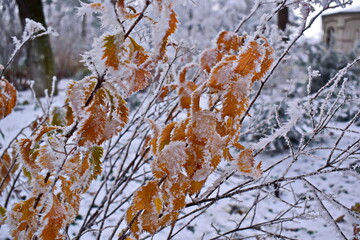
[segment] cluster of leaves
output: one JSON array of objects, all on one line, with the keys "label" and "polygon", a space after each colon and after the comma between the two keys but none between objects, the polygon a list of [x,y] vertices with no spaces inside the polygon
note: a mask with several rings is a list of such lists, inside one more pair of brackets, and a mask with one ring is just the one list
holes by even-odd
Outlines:
[{"label": "cluster of leaves", "polygon": [[[200,61],[200,67],[206,76],[198,84],[186,80],[187,69],[193,65],[186,66],[179,72],[178,83],[164,86],[164,93],[176,88],[181,108],[187,111],[187,117],[179,122],[172,122],[161,129],[152,122],[155,136],[149,141],[154,158],[151,165],[154,180],[149,181],[134,194],[133,202],[127,212],[126,218],[133,234],[137,239],[142,230],[153,234],[161,228],[175,221],[186,204],[186,196],[199,193],[208,177],[217,167],[222,159],[235,162],[238,170],[255,177],[261,176],[261,163],[255,164],[251,149],[245,149],[237,140],[241,125],[241,119],[247,108],[249,95],[253,82],[262,78],[273,62],[272,55],[273,51],[265,38],[239,37],[235,32],[223,32],[217,37],[216,48],[203,51]],[[199,105],[201,99],[207,99],[208,106],[203,108]],[[231,154],[230,147],[235,148],[238,152],[235,156]]]},{"label": "cluster of leaves", "polygon": [[[16,145],[16,151],[20,158],[24,174],[29,180],[32,191],[30,195],[26,200],[16,203],[6,217],[14,239],[32,239],[36,237],[43,239],[61,239],[65,238],[63,231],[75,218],[79,210],[80,196],[88,189],[89,185],[101,172],[101,159],[103,152],[101,144],[110,139],[121,131],[128,119],[128,110],[125,102],[119,92],[119,87],[126,96],[143,89],[148,85],[149,71],[160,61],[164,59],[166,52],[167,39],[175,30],[177,21],[175,13],[171,9],[172,4],[157,1],[155,5],[160,12],[169,13],[168,27],[164,32],[158,47],[151,55],[131,37],[120,32],[114,34],[104,33],[100,40],[95,48],[102,50],[100,55],[89,52],[95,60],[102,62],[103,69],[96,68],[92,75],[84,78],[80,81],[69,84],[64,108],[55,108],[51,117],[44,120],[37,125],[31,137],[20,140]],[[16,102],[16,90],[5,80],[1,80],[0,109],[2,118],[10,113]],[[105,14],[108,10],[101,2],[82,6],[94,12]],[[142,13],[137,15],[125,14],[125,8],[124,1],[119,0],[114,7],[127,19],[142,16]],[[8,167],[2,171],[8,173]],[[103,71],[100,76],[98,70]]]},{"label": "cluster of leaves", "polygon": [[[300,199],[294,194],[295,202],[279,199],[290,206],[271,220],[259,224],[254,220],[258,203],[271,194],[266,192],[268,187],[285,185],[299,179],[305,181],[307,177],[349,169],[320,170],[293,177],[285,176],[292,165],[299,160],[301,154],[308,154],[307,146],[310,141],[300,141],[298,152],[291,152],[292,161],[282,176],[274,180],[249,180],[224,193],[220,192],[222,182],[236,170],[256,179],[287,159],[282,160],[267,169],[261,169],[261,162],[255,163],[253,150],[247,149],[239,143],[238,138],[244,119],[254,102],[249,102],[249,96],[255,82],[260,81],[260,91],[270,75],[290,48],[291,43],[274,65],[274,51],[265,36],[266,23],[277,11],[267,18],[255,34],[240,37],[236,32],[225,31],[218,34],[215,47],[204,51],[199,57],[199,63],[191,63],[183,66],[173,81],[164,86],[160,83],[147,109],[151,108],[156,99],[164,99],[164,105],[176,99],[175,109],[180,112],[179,117],[173,116],[173,111],[155,109],[160,112],[151,119],[157,119],[162,114],[169,114],[164,127],[159,127],[153,120],[149,121],[153,131],[152,136],[145,137],[148,126],[142,126],[144,119],[153,113],[135,113],[130,123],[134,123],[139,115],[138,125],[126,128],[124,132],[134,130],[125,148],[103,150],[104,143],[120,133],[128,121],[129,112],[124,99],[132,94],[144,89],[162,73],[158,66],[168,61],[167,47],[177,45],[170,43],[170,36],[175,32],[178,23],[172,0],[160,0],[137,2],[130,6],[123,0],[83,4],[79,10],[80,14],[94,13],[100,18],[104,32],[94,43],[93,48],[85,54],[83,60],[92,74],[77,82],[72,82],[67,88],[65,105],[55,109],[37,124],[31,136],[17,142],[14,154],[6,153],[1,168],[2,184],[8,183],[10,168],[15,157],[19,158],[23,174],[28,178],[31,190],[27,199],[17,203],[5,214],[0,205],[0,214],[5,216],[14,239],[64,239],[68,233],[67,228],[75,219],[79,211],[81,195],[87,191],[92,180],[101,174],[103,154],[109,159],[125,152],[114,182],[108,181],[119,160],[114,160],[104,176],[104,181],[93,199],[76,239],[80,238],[85,232],[95,230],[91,227],[99,223],[98,240],[106,227],[104,221],[128,203],[132,196],[132,201],[124,216],[120,218],[110,238],[114,236],[125,218],[128,227],[121,232],[120,239],[140,238],[143,231],[152,234],[169,225],[174,226],[184,208],[207,202],[211,205],[220,199],[229,198],[245,191],[260,190],[257,199],[234,231],[227,232],[223,236],[244,229],[264,231],[260,228],[307,216],[302,214],[288,218],[284,214],[293,214],[292,208],[302,207]],[[221,160],[225,160],[231,171],[220,177],[219,181],[199,196],[207,180],[219,167]],[[149,21],[152,32],[151,50],[147,49],[146,41],[142,42],[141,31],[136,26],[141,19]],[[144,184],[134,192],[131,182],[138,177],[135,173],[149,162],[143,160],[146,154],[151,163],[149,172],[144,174]],[[343,153],[353,151],[350,147],[332,159],[333,154],[342,135],[332,149],[324,169],[337,163]],[[127,159],[133,140],[137,143],[139,150],[144,144],[146,149],[131,160]],[[0,97],[6,96],[4,115],[9,113],[8,106],[13,107],[11,94],[3,93]],[[106,194],[96,210],[91,209],[96,205],[95,201],[105,184]],[[252,210],[254,214],[249,227],[239,226]],[[327,125],[327,118],[321,118],[313,137]],[[289,128],[282,128],[269,141],[287,134]],[[333,108],[323,107],[321,114],[332,117]],[[142,129],[143,140],[139,145],[137,127]],[[152,9],[154,15],[145,16],[146,9]],[[209,197],[217,188],[219,193],[214,199]],[[294,118],[287,126],[292,127],[298,119]],[[259,194],[265,190],[267,195],[262,199]],[[190,77],[192,68],[199,70]],[[292,112],[297,111],[298,105],[294,104]],[[316,124],[315,115],[309,115]],[[123,194],[131,187],[129,193]]]}]

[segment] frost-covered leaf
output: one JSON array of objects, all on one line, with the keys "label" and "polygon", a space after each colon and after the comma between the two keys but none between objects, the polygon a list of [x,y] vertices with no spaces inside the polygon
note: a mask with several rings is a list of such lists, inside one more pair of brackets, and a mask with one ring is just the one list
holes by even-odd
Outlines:
[{"label": "frost-covered leaf", "polygon": [[255,162],[252,150],[248,149],[246,149],[240,152],[240,153],[237,157],[237,162],[238,170],[242,172],[250,175],[254,177],[260,177],[262,173],[261,166],[261,162],[256,165],[255,166]]},{"label": "frost-covered leaf", "polygon": [[202,52],[200,59],[200,67],[208,73],[210,73],[211,69],[219,62],[220,62],[223,57],[223,54],[216,48],[211,48],[213,49],[208,49]]},{"label": "frost-covered leaf", "polygon": [[9,183],[11,179],[11,173],[10,168],[13,162],[13,159],[12,159],[7,150],[7,152],[4,153],[2,159],[0,159],[0,183],[3,183],[1,188],[0,191],[0,195]]},{"label": "frost-covered leaf", "polygon": [[51,114],[51,125],[58,126],[60,126],[65,127],[67,124],[66,113],[67,115],[66,109],[59,107],[54,107],[54,108]]},{"label": "frost-covered leaf", "polygon": [[103,137],[107,119],[107,115],[110,110],[107,101],[106,93],[104,89],[99,89],[94,96],[92,101],[85,111],[84,116],[81,120],[81,122],[77,131],[78,135],[79,143],[80,146],[84,146],[87,142],[92,143],[99,145],[104,141]]},{"label": "frost-covered leaf", "polygon": [[85,77],[85,78],[77,82],[73,82],[69,84],[67,91],[67,98],[66,102],[68,102],[70,108],[72,109],[67,111],[67,116],[68,122],[74,121],[73,120],[74,116],[71,115],[75,114],[75,116],[82,116],[87,103],[98,82],[96,78],[94,77]]},{"label": "frost-covered leaf", "polygon": [[62,229],[64,229],[66,225],[66,219],[67,217],[65,213],[65,210],[55,195],[52,196],[51,206],[50,208],[41,220],[43,223],[43,228],[41,229],[39,234],[41,239],[46,240],[61,240],[65,238],[65,235],[60,233]]},{"label": "frost-covered leaf", "polygon": [[224,31],[220,33],[219,34],[216,41],[217,47],[218,50],[227,54],[234,54],[237,50],[238,52],[241,46],[242,46],[244,42],[244,38],[237,35],[236,33],[227,31]]},{"label": "frost-covered leaf", "polygon": [[157,208],[155,204],[155,199],[160,198],[159,193],[159,186],[158,188],[159,181],[149,181],[146,185],[142,186],[139,190],[136,191],[134,195],[133,202],[127,211],[126,215],[126,219],[129,225],[131,222],[132,224],[130,228],[135,237],[138,237],[141,231],[144,230],[148,232],[153,233],[157,230],[158,226],[158,217]]},{"label": "frost-covered leaf", "polygon": [[36,227],[38,222],[37,219],[38,210],[35,209],[34,206],[36,198],[32,197],[24,201],[17,203],[13,206],[12,210],[8,212],[6,222],[9,226],[11,230],[11,234],[14,239],[21,240],[29,240],[33,239],[33,237],[37,229]]},{"label": "frost-covered leaf", "polygon": [[136,13],[135,10],[134,13],[130,13],[125,9],[127,8],[131,8],[129,9],[133,11],[134,9],[126,6],[125,4],[125,0],[117,0],[117,2],[116,3],[119,10],[122,16],[127,19],[132,19],[137,17],[141,14],[140,13]]},{"label": "frost-covered leaf", "polygon": [[192,92],[196,90],[198,86],[197,85],[196,83],[190,81],[186,81],[186,74],[189,68],[193,67],[195,65],[187,65],[180,71],[179,78],[179,82],[178,93],[180,100],[180,106],[184,109],[190,109],[191,103],[191,96]]},{"label": "frost-covered leaf", "polygon": [[5,79],[0,79],[0,120],[2,119],[11,113],[16,104],[17,98],[17,92],[13,85],[10,83]]},{"label": "frost-covered leaf", "polygon": [[104,48],[102,59],[105,59],[105,62],[106,66],[113,67],[115,71],[119,69],[119,64],[120,62],[118,56],[118,51],[116,40],[117,42],[116,36],[114,35],[109,35],[105,37],[104,38],[104,43],[102,47]]}]

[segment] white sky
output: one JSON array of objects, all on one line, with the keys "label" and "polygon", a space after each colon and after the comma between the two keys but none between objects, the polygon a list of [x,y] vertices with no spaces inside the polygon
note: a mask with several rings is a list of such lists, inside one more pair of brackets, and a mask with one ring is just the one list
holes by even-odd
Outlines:
[{"label": "white sky", "polygon": [[[304,34],[307,38],[311,38],[314,40],[318,40],[322,38],[322,33],[323,35],[322,28],[321,17],[320,17],[316,19],[311,28],[307,30]],[[360,0],[353,0],[353,4],[349,7],[348,8],[356,7],[360,7]],[[320,11],[318,10],[315,11],[315,12],[310,15],[310,16],[315,15]],[[330,12],[332,10],[327,10],[329,11],[325,11],[324,13]],[[340,8],[337,11],[342,9]]]}]

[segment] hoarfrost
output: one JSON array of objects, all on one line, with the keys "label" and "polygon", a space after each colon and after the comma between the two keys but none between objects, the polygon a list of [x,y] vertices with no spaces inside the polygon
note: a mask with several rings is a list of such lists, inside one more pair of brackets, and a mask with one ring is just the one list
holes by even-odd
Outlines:
[{"label": "hoarfrost", "polygon": [[287,111],[287,115],[290,117],[289,121],[279,128],[271,135],[267,137],[263,138],[257,143],[252,145],[251,149],[255,150],[258,149],[262,149],[266,147],[269,143],[273,142],[276,138],[281,136],[285,136],[296,123],[302,116],[303,115],[303,111],[299,106],[297,102],[289,102],[288,105],[289,107]]}]

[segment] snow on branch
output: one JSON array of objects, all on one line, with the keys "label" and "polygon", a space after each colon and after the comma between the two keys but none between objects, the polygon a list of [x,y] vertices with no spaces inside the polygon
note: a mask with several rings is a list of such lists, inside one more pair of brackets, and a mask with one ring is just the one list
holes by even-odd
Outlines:
[{"label": "snow on branch", "polygon": [[252,145],[250,149],[256,150],[265,148],[268,144],[272,142],[277,138],[281,136],[285,136],[296,123],[302,116],[303,115],[303,111],[300,107],[297,102],[290,102],[287,104],[289,107],[287,111],[287,114],[290,118],[288,122],[286,123],[281,127],[276,130],[275,131],[272,135],[263,138],[257,143]]}]

